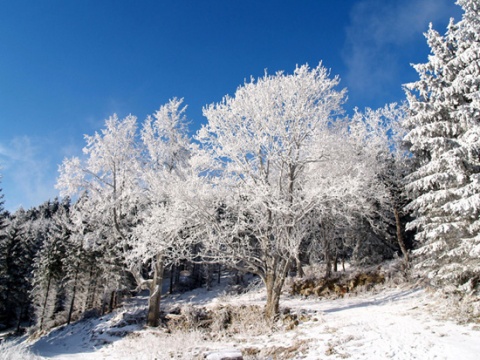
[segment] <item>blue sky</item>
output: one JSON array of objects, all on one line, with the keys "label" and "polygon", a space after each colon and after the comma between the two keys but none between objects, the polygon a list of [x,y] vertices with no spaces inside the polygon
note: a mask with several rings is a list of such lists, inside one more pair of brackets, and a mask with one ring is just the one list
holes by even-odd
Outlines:
[{"label": "blue sky", "polygon": [[429,50],[423,36],[430,21],[442,35],[450,17],[460,20],[461,10],[452,0],[345,0],[333,1],[311,0],[141,0],[75,0],[0,1],[0,172],[6,210],[14,211],[20,206],[30,208],[58,195],[54,188],[58,166],[64,158],[81,154],[84,134],[92,134],[102,128],[105,119],[114,113],[122,117],[132,113],[141,121],[173,97],[184,97],[188,108],[187,115],[192,123],[191,130],[196,131],[204,121],[201,108],[231,93],[248,78],[262,76],[266,68],[271,74],[281,69],[291,73],[297,64],[309,63],[313,68],[320,62],[341,78],[341,87],[347,87],[349,99],[345,109],[383,106],[385,103],[404,100],[401,84],[416,80],[416,75],[409,63],[426,62]]}]

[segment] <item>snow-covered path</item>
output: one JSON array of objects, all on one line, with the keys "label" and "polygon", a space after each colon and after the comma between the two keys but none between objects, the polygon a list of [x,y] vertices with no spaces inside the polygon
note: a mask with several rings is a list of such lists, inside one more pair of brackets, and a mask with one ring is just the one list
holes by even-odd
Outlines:
[{"label": "snow-covered path", "polygon": [[[399,288],[386,290],[377,294],[366,293],[355,297],[333,300],[323,300],[316,298],[303,299],[299,297],[285,296],[280,305],[290,308],[293,313],[309,315],[293,330],[257,336],[242,334],[228,339],[224,338],[214,342],[204,340],[199,333],[186,334],[182,337],[166,335],[154,330],[142,330],[140,326],[129,336],[114,339],[110,337],[111,343],[95,347],[90,343],[92,328],[108,331],[108,324],[116,315],[112,313],[110,321],[107,317],[101,322],[92,319],[89,324],[79,324],[43,339],[33,346],[33,350],[42,356],[59,359],[170,359],[172,355],[179,355],[173,358],[191,359],[207,350],[226,348],[269,350],[267,349],[298,347],[291,355],[269,358],[322,359],[449,359],[480,360],[480,326],[474,324],[460,325],[440,319],[442,306],[438,306],[423,290],[408,290]],[[264,305],[264,292],[260,289],[240,296],[212,297],[212,291],[200,290],[171,299],[167,298],[165,302],[186,303],[214,306],[219,303]],[[245,359],[265,358],[256,356]]]},{"label": "snow-covered path", "polygon": [[[422,290],[390,289],[378,294],[365,293],[355,297],[332,300],[323,300],[316,298],[303,299],[297,296],[285,296],[280,304],[298,314],[303,312],[309,314],[315,321],[302,322],[294,331],[276,334],[269,337],[259,337],[248,346],[270,346],[292,344],[304,340],[308,343],[307,350],[297,357],[304,359],[344,358],[355,359],[449,359],[476,360],[480,359],[480,328],[479,324],[459,325],[451,321],[441,320],[441,312],[445,304],[439,306]],[[233,303],[243,302],[259,304],[263,304],[264,298],[262,291],[252,294],[248,294],[242,299],[231,299]]]},{"label": "snow-covered path", "polygon": [[451,322],[435,320],[432,306],[423,290],[398,291],[394,290],[374,296],[338,300],[334,301],[299,303],[295,300],[287,301],[293,308],[323,312],[322,319],[324,323],[320,326],[314,323],[305,323],[299,327],[306,337],[312,339],[308,358],[315,359],[321,358],[330,353],[331,358],[380,359],[480,359],[480,332],[477,327],[457,325]]}]

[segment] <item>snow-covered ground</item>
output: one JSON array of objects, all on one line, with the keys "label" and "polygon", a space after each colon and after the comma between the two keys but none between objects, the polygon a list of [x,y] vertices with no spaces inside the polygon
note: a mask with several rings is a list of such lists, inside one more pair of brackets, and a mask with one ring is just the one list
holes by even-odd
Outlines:
[{"label": "snow-covered ground", "polygon": [[[384,288],[381,292],[367,293],[341,299],[329,300],[286,295],[282,297],[281,306],[290,308],[291,313],[298,315],[299,325],[290,330],[267,331],[261,334],[247,330],[243,333],[217,337],[197,331],[170,334],[160,329],[144,329],[142,317],[145,311],[146,297],[133,298],[125,307],[99,319],[88,319],[53,331],[30,344],[30,350],[39,356],[56,359],[202,359],[209,352],[220,350],[240,350],[246,359],[407,359],[480,359],[480,324],[459,325],[441,317],[446,305],[435,300],[423,289],[398,288]],[[246,294],[238,295],[220,295],[221,289],[210,291],[200,289],[180,295],[166,297],[162,306],[200,305],[211,309],[223,305],[263,305],[265,300],[264,289],[258,286]],[[250,325],[255,328],[255,318]]]}]

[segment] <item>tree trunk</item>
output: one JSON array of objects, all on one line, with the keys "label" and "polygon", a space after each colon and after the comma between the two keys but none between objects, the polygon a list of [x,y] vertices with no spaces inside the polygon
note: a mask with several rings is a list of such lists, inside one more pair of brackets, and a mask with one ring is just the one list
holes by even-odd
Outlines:
[{"label": "tree trunk", "polygon": [[265,318],[270,321],[273,321],[278,316],[279,312],[280,288],[275,284],[278,282],[277,277],[274,273],[269,273],[271,274],[267,274],[266,279],[267,301],[265,309]]},{"label": "tree trunk", "polygon": [[105,288],[103,289],[102,304],[102,309],[101,313],[102,317],[106,312],[107,302],[107,289]]},{"label": "tree trunk", "polygon": [[180,281],[180,277],[181,271],[185,270],[185,266],[184,264],[180,264],[176,267],[175,276],[175,282],[177,285]]},{"label": "tree trunk", "polygon": [[90,309],[90,305],[92,302],[91,300],[92,296],[92,292],[93,282],[95,281],[93,275],[93,264],[90,268],[87,284],[87,293],[84,302],[83,301],[82,311],[87,311],[85,310]]},{"label": "tree trunk", "polygon": [[279,304],[281,292],[284,283],[287,276],[288,270],[291,264],[291,261],[276,259],[273,265],[267,273],[264,281],[266,286],[267,294],[267,300],[265,310],[265,316],[266,320],[272,322],[278,317],[279,313]]},{"label": "tree trunk", "polygon": [[398,209],[395,206],[394,211],[394,213],[396,226],[397,240],[399,244],[401,250],[404,257],[405,263],[408,264],[409,262],[409,255],[404,241],[402,227],[400,216]]},{"label": "tree trunk", "polygon": [[235,278],[234,276],[235,281],[235,285],[243,285],[244,283],[243,272],[236,270],[235,273]]},{"label": "tree trunk", "polygon": [[109,305],[109,313],[113,311],[116,307],[117,303],[117,292],[118,291],[114,290],[112,292],[111,290]]},{"label": "tree trunk", "polygon": [[175,269],[175,264],[172,264],[171,267],[170,274],[169,289],[169,293],[172,294],[173,292],[174,279]]},{"label": "tree trunk", "polygon": [[48,298],[49,296],[51,281],[51,276],[49,276],[45,297],[43,304],[42,314],[41,315],[40,322],[40,326],[39,327],[41,331],[43,328],[43,324],[46,310]]},{"label": "tree trunk", "polygon": [[77,283],[78,279],[78,265],[75,274],[74,283],[72,291],[72,296],[69,308],[67,320],[67,324],[70,324],[73,312],[76,294]]},{"label": "tree trunk", "polygon": [[195,262],[192,266],[191,277],[194,283],[194,287],[196,288],[201,286],[202,282],[202,279],[200,265],[196,263]]},{"label": "tree trunk", "polygon": [[86,309],[88,310],[93,309],[96,307],[96,297],[97,287],[97,283],[95,280],[95,286],[92,291],[92,294],[90,306]]},{"label": "tree trunk", "polygon": [[297,278],[303,278],[304,276],[304,272],[302,266],[301,260],[300,259],[298,255],[296,258],[296,274]]},{"label": "tree trunk", "polygon": [[325,267],[326,265],[325,272],[325,276],[326,278],[330,278],[332,273],[332,263],[330,251],[329,246],[326,245],[324,248],[324,253]]},{"label": "tree trunk", "polygon": [[156,327],[159,325],[159,321],[160,303],[162,291],[163,273],[164,268],[163,261],[163,254],[157,254],[156,258],[153,264],[154,266],[154,277],[151,284],[150,289],[150,293],[148,310],[147,319],[147,326]]},{"label": "tree trunk", "polygon": [[206,270],[205,278],[206,286],[207,291],[210,291],[212,286],[213,269],[211,264],[205,264]]},{"label": "tree trunk", "polygon": [[334,260],[333,267],[333,271],[336,273],[338,270],[338,250],[336,250]]},{"label": "tree trunk", "polygon": [[91,269],[89,277],[88,292],[85,302],[84,310],[89,310],[94,308],[95,306],[95,300],[97,288],[97,278],[94,274],[93,269]]},{"label": "tree trunk", "polygon": [[16,333],[20,333],[22,318],[22,317],[25,312],[27,307],[25,303],[26,301],[24,300],[20,306],[19,310],[17,310],[18,318],[16,328]]}]

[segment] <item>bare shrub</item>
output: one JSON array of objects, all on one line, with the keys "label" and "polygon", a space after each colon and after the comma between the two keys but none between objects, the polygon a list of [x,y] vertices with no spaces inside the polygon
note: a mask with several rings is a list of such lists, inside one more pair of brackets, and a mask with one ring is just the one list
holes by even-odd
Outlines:
[{"label": "bare shrub", "polygon": [[211,311],[213,311],[215,315],[212,320],[211,329],[211,331],[215,333],[219,333],[223,332],[228,329],[228,328],[231,324],[232,320],[232,314],[231,307],[225,307],[219,306],[219,307],[213,310]]},{"label": "bare shrub", "polygon": [[445,319],[453,320],[460,324],[475,323],[480,323],[480,297],[475,295],[466,295],[456,290],[449,292],[444,289],[437,289],[432,291],[436,303],[435,312],[437,314],[442,314],[442,318]]},{"label": "bare shrub", "polygon": [[170,313],[165,316],[166,323],[169,331],[174,332],[182,332],[202,329],[203,328],[210,328],[211,319],[210,315],[205,309],[201,307],[197,307],[190,304],[186,304],[179,309],[175,309]]},{"label": "bare shrub", "polygon": [[231,320],[230,324],[226,330],[230,334],[246,334],[254,336],[270,333],[275,330],[265,318],[264,315],[264,311],[263,307],[252,305],[243,305],[241,306],[229,306]]}]

